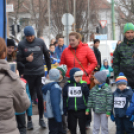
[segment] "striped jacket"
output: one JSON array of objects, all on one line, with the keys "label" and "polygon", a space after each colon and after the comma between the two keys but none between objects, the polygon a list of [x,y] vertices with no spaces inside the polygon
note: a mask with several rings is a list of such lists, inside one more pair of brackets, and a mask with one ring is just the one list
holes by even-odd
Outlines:
[{"label": "striped jacket", "polygon": [[93,86],[93,88],[90,92],[90,94],[88,99],[87,110],[85,111],[89,112],[92,107],[94,111],[94,112],[98,114],[104,114],[106,113],[107,115],[111,115],[110,114],[112,110],[113,101],[113,97],[111,89],[107,84],[104,84],[100,89],[97,84],[94,88]]}]

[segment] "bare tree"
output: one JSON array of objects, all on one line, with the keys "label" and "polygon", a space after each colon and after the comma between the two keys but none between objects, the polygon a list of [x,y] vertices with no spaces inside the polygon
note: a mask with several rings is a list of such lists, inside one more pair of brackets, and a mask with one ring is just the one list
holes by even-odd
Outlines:
[{"label": "bare tree", "polygon": [[134,23],[134,0],[115,0],[115,3],[117,7],[118,7],[121,12],[122,10],[123,16],[122,14],[121,20],[125,23],[126,22],[130,22]]},{"label": "bare tree", "polygon": [[[17,24],[18,19],[20,19],[19,16],[19,15],[23,13],[24,14],[29,14],[29,17],[25,19],[28,21],[29,25],[34,25],[36,30],[37,30],[37,33],[41,35],[43,34],[43,30],[46,25],[48,25],[48,19],[46,13],[47,15],[47,0],[7,0],[8,3],[13,3],[14,5],[14,12],[9,14],[11,16],[15,18],[14,21]],[[23,27],[27,26],[26,25],[25,23]]]},{"label": "bare tree", "polygon": [[[97,18],[99,10],[98,6],[102,4],[101,0],[99,2],[99,4],[96,4],[96,0],[90,0],[89,15],[90,15],[89,19],[91,19],[88,21],[88,4],[88,0],[76,0],[76,24],[74,24],[76,28],[76,31],[81,33],[81,34],[87,38],[88,34],[87,33],[89,32],[87,26],[88,28],[88,22],[91,24],[99,23],[98,22],[98,18]],[[51,10],[52,20],[51,19],[52,23],[53,33],[55,34],[62,33],[63,30],[64,32],[63,26],[61,22],[61,19],[64,13],[66,13],[66,0],[53,0],[51,4],[52,8]],[[73,0],[69,0],[69,13],[73,14],[73,10],[74,6]],[[89,27],[90,28],[90,32],[92,32],[92,27]]]},{"label": "bare tree", "polygon": [[[67,0],[70,2],[66,3],[68,1],[64,0],[50,0],[50,7],[48,7],[48,0],[7,0],[8,3],[12,2],[14,5],[15,12],[14,13],[10,13],[10,15],[14,16],[15,20],[17,21],[19,18],[19,14],[23,13],[29,14],[30,16],[28,19],[28,21],[30,25],[34,25],[36,29],[38,34],[41,35],[43,34],[43,29],[47,27],[48,25],[48,15],[47,13],[49,8],[51,7],[51,33],[56,36],[57,34],[61,34],[64,30],[64,28],[61,22],[61,19],[64,13],[68,12],[72,14],[73,14],[74,6],[73,0]],[[98,0],[90,0],[89,15],[90,16],[88,19],[88,0],[76,0],[76,24],[74,24],[76,28],[76,31],[81,33],[87,40],[88,34],[88,32],[92,33],[94,31],[95,27],[92,26],[96,24],[99,22],[98,14],[99,10],[99,7],[103,4],[101,3],[107,0]],[[73,31],[73,26],[72,29]]]}]

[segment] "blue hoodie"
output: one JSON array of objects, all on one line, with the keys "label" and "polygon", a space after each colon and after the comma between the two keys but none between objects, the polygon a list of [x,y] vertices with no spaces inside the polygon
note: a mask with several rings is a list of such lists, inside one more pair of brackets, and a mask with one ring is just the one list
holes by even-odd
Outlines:
[{"label": "blue hoodie", "polygon": [[61,47],[57,46],[55,50],[58,56],[57,58],[60,59],[63,52],[67,47],[68,46],[64,45]]},{"label": "blue hoodie", "polygon": [[46,102],[46,112],[44,112],[45,117],[48,118],[55,118],[57,122],[62,122],[63,108],[62,92],[62,88],[59,86],[57,82],[49,81],[48,84],[47,84],[42,87],[43,95],[44,93],[44,98]]}]

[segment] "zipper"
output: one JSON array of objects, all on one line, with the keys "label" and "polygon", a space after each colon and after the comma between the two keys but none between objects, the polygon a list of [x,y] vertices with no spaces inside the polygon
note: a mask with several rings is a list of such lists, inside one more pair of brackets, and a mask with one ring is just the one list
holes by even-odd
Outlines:
[{"label": "zipper", "polygon": [[[75,111],[77,111],[77,98],[75,96]],[[76,87],[76,83],[74,83],[75,88]]]},{"label": "zipper", "polygon": [[[75,66],[75,57],[74,58],[74,68]],[[76,56],[76,48],[75,50],[75,54]]]}]

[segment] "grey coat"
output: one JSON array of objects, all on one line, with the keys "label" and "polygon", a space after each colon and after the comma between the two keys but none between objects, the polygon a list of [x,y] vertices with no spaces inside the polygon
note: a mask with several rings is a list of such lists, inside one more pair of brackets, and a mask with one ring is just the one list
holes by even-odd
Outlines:
[{"label": "grey coat", "polygon": [[10,70],[9,65],[6,60],[2,59],[0,59],[0,134],[19,134],[19,132],[17,128],[17,125],[15,117],[15,112],[16,112],[20,113],[25,111],[30,105],[30,101],[26,93],[26,89],[25,85],[16,74],[11,71]]}]

